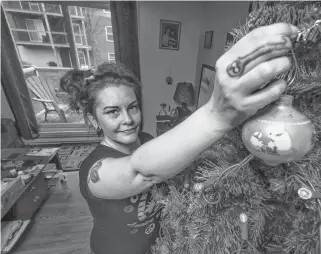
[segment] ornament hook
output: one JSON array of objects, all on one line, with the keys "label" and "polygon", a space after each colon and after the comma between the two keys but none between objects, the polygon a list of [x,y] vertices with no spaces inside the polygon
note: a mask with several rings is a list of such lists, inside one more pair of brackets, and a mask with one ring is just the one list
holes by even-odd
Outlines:
[{"label": "ornament hook", "polygon": [[303,187],[298,190],[298,194],[301,199],[308,200],[314,198],[321,198],[321,193],[316,191],[311,191],[310,189]]}]

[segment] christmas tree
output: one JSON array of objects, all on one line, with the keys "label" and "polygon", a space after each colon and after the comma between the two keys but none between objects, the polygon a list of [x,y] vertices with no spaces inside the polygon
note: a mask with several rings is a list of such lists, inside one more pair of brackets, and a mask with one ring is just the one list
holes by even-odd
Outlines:
[{"label": "christmas tree", "polygon": [[[242,253],[285,253],[298,254],[308,253],[315,254],[321,252],[321,150],[321,2],[285,2],[252,2],[253,8],[245,24],[231,31],[235,41],[227,46],[226,51],[241,38],[255,28],[275,23],[284,22],[296,25],[300,30],[289,55],[293,62],[293,68],[281,77],[288,81],[286,93],[294,97],[293,106],[310,120],[314,130],[312,150],[302,158],[271,166],[255,156],[245,147],[242,132],[243,125],[233,130],[211,148],[206,151],[184,171],[179,175],[168,181],[169,190],[167,195],[157,195],[158,202],[164,204],[161,236],[153,249],[155,253],[159,253],[160,246],[167,246],[170,253],[194,254],[211,253],[219,254]],[[296,136],[305,135],[302,129]]]}]

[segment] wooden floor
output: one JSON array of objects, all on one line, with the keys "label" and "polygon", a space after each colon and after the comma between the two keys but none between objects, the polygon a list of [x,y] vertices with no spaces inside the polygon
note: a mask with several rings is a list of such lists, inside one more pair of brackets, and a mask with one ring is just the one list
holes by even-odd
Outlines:
[{"label": "wooden floor", "polygon": [[74,253],[81,254],[90,254],[89,238],[92,227],[92,218],[86,203],[80,193],[78,183],[78,172],[69,172],[67,182],[62,184],[59,182],[51,195],[43,204],[41,208],[35,216],[29,229],[20,241],[19,239],[17,248],[11,253],[15,254],[70,254]]}]

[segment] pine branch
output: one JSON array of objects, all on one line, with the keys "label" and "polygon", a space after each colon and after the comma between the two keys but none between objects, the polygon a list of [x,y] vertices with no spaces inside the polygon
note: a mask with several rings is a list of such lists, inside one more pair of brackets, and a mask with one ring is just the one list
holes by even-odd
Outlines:
[{"label": "pine branch", "polygon": [[[231,132],[205,152],[185,171],[176,177],[168,181],[169,193],[159,200],[164,206],[162,217],[163,231],[167,233],[160,239],[155,247],[164,244],[170,248],[170,253],[182,253],[186,254],[203,253],[236,253],[241,243],[239,220],[240,213],[246,213],[249,219],[249,235],[250,253],[258,252],[264,254],[275,253],[294,254],[305,253],[318,254],[316,243],[320,246],[319,239],[319,230],[321,222],[318,203],[313,200],[304,200],[299,197],[298,190],[303,187],[321,192],[321,55],[321,42],[313,47],[309,47],[305,44],[295,44],[293,48],[294,55],[289,55],[294,63],[294,56],[300,71],[296,75],[293,83],[288,87],[287,92],[295,97],[294,106],[308,117],[313,122],[316,132],[316,141],[313,149],[303,160],[271,167],[256,158],[240,169],[233,171],[233,166],[244,160],[249,154],[243,144],[241,134],[242,125]],[[305,2],[276,1],[266,2],[256,0],[253,4],[253,10],[244,24],[232,30],[234,41],[225,47],[226,51],[250,31],[258,27],[279,22],[291,23],[302,29],[308,27],[321,17],[321,3],[309,1]],[[211,178],[220,176],[227,169],[227,177],[217,178],[214,185],[203,192],[195,193],[191,187],[194,183],[202,183]]]}]

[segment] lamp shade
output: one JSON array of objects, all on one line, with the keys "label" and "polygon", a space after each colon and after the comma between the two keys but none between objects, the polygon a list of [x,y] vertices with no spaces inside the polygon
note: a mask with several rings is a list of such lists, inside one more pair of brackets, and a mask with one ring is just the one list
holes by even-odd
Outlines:
[{"label": "lamp shade", "polygon": [[181,82],[177,84],[177,85],[173,99],[173,100],[178,104],[186,103],[188,107],[194,105],[195,95],[193,85],[192,83],[185,82]]}]

